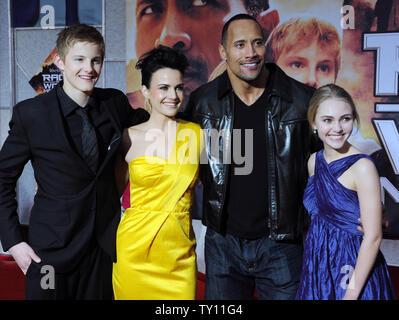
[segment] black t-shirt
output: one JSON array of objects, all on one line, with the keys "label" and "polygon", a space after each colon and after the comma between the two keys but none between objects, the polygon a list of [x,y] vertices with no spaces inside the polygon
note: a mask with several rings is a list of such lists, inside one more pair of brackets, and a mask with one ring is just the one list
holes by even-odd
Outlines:
[{"label": "black t-shirt", "polygon": [[[255,239],[268,235],[267,219],[268,205],[267,171],[266,128],[265,117],[267,102],[267,96],[265,89],[263,93],[255,103],[249,106],[244,103],[235,95],[234,102],[234,117],[230,174],[227,189],[225,208],[225,213],[227,217],[226,224],[226,233],[245,239]],[[253,142],[248,137],[252,134],[253,138]],[[242,158],[235,156],[235,154],[239,154]],[[252,162],[252,170],[249,169]]]}]

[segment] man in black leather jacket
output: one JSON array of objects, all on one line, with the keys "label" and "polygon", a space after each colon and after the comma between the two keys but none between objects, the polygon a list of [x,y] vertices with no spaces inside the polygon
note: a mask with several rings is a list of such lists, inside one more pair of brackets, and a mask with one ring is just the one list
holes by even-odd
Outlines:
[{"label": "man in black leather jacket", "polygon": [[[209,83],[202,86],[192,93],[183,117],[201,125],[207,135],[205,142],[207,158],[205,163],[201,163],[200,177],[204,185],[203,206],[203,223],[208,227],[205,240],[206,284],[206,299],[251,299],[255,288],[260,299],[291,299],[295,296],[300,277],[302,258],[302,247],[301,243],[304,218],[302,198],[307,178],[306,160],[318,147],[317,139],[307,122],[307,108],[314,89],[291,79],[276,64],[264,64],[265,44],[261,29],[256,20],[246,14],[239,14],[230,19],[223,28],[222,43],[219,47],[220,55],[227,65],[227,71]],[[243,149],[246,154],[242,157]]]}]

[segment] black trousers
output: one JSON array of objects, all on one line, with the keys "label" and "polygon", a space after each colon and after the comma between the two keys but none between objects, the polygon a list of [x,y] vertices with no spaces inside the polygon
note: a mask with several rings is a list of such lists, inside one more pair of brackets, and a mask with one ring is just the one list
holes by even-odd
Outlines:
[{"label": "black trousers", "polygon": [[30,265],[26,274],[25,291],[27,300],[113,300],[112,279],[112,258],[107,254],[97,245],[93,249],[89,251],[77,268],[73,272],[58,274],[49,266],[44,263],[37,264],[32,259],[32,264]]}]

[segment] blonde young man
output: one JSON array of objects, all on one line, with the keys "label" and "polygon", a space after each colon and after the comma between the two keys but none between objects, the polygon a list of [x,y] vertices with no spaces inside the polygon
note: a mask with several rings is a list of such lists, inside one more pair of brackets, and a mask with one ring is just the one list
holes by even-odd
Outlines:
[{"label": "blonde young man", "polygon": [[[93,27],[82,24],[75,24],[65,29],[58,34],[55,62],[63,75],[63,81],[50,92],[21,102],[14,107],[8,136],[0,152],[0,238],[4,249],[10,252],[26,276],[26,299],[112,299],[112,263],[115,259],[115,238],[120,216],[120,205],[114,179],[114,158],[120,142],[123,128],[148,119],[148,114],[143,110],[132,110],[124,93],[117,90],[94,88],[101,74],[105,49],[102,35]],[[15,187],[25,165],[30,159],[38,187],[31,212],[28,243],[24,242],[19,225]],[[46,277],[44,286],[41,278]]]}]

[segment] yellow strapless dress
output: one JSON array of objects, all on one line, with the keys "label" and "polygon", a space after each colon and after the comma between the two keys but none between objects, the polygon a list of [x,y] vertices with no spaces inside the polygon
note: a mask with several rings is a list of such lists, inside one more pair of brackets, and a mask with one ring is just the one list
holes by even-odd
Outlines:
[{"label": "yellow strapless dress", "polygon": [[120,300],[134,299],[147,300],[164,300],[195,299],[197,273],[195,249],[196,242],[191,222],[190,210],[192,205],[194,185],[198,174],[199,159],[202,143],[202,133],[199,125],[179,119],[175,142],[167,160],[156,156],[144,156],[133,159],[129,164],[130,190],[130,196],[131,208],[127,209],[124,213],[117,231],[117,261],[113,267],[113,284],[115,299]]}]

